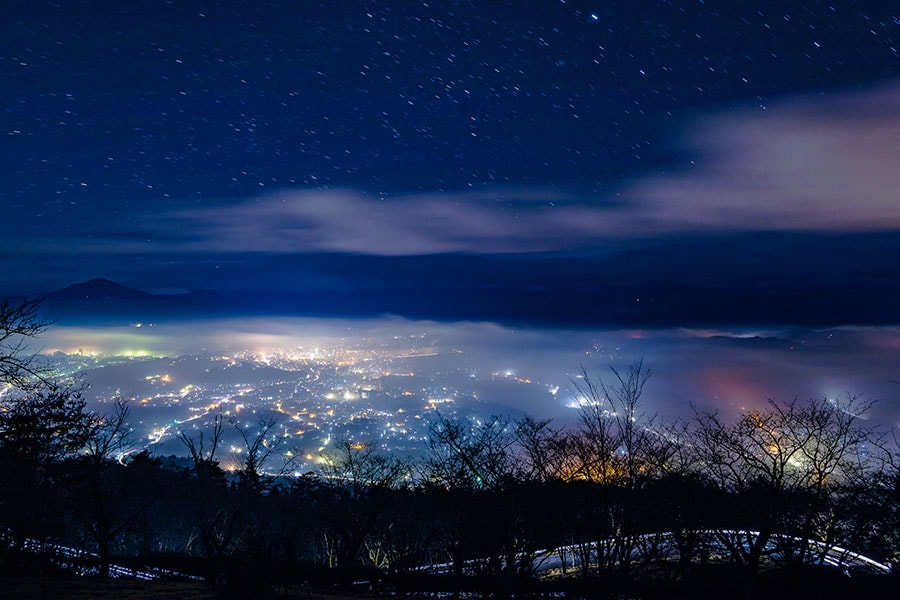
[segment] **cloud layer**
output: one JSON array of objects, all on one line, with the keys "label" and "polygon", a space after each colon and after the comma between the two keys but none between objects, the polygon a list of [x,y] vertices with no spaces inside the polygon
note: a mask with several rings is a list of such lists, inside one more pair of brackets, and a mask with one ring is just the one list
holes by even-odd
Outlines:
[{"label": "cloud layer", "polygon": [[800,96],[765,107],[738,108],[691,118],[680,141],[684,161],[694,163],[687,169],[633,179],[611,197],[591,197],[544,189],[491,189],[467,192],[425,192],[413,195],[378,197],[351,190],[293,190],[241,201],[207,201],[190,207],[167,205],[107,218],[75,214],[62,230],[43,229],[38,214],[34,223],[27,223],[5,239],[10,253],[118,255],[199,254],[294,254],[330,252],[393,256],[410,256],[449,253],[487,254],[559,251],[603,247],[606,243],[673,234],[769,231],[800,231],[833,233],[900,230],[900,81],[871,90],[822,96]]},{"label": "cloud layer", "polygon": [[900,83],[863,93],[823,97],[799,97],[764,110],[757,108],[697,120],[689,138],[690,145],[698,155],[698,168],[686,173],[649,178],[635,183],[625,194],[630,199],[635,226],[643,222],[649,229],[688,230],[745,230],[858,231],[896,229],[900,226],[900,142]]},{"label": "cloud layer", "polygon": [[607,239],[638,238],[673,233],[748,231],[800,231],[851,232],[900,229],[900,91],[900,83],[867,92],[821,97],[801,96],[767,108],[753,107],[697,118],[687,130],[686,150],[696,156],[693,169],[634,180],[613,198],[587,199],[561,193],[536,190],[491,190],[467,193],[431,193],[382,199],[347,190],[286,192],[228,206],[172,213],[150,224],[154,237],[178,230],[193,232],[196,237],[179,242],[184,250],[289,253],[328,251],[384,255],[412,255],[442,253],[503,253],[553,251],[600,244]]},{"label": "cloud layer", "polygon": [[[52,327],[39,340],[46,351],[118,353],[145,352],[173,356],[192,353],[213,354],[251,350],[264,353],[281,349],[323,349],[360,347],[403,348],[412,335],[439,353],[421,367],[438,373],[478,371],[481,375],[509,371],[560,391],[555,397],[546,396],[543,405],[525,405],[521,387],[504,397],[496,396],[503,388],[493,388],[489,401],[519,408],[541,417],[577,418],[566,405],[572,398],[572,378],[582,364],[595,376],[608,377],[608,364],[621,369],[641,356],[654,373],[644,397],[650,411],[667,417],[692,417],[691,404],[728,413],[746,407],[762,407],[768,398],[835,398],[851,392],[880,402],[871,415],[877,421],[900,424],[900,406],[896,402],[896,352],[900,343],[900,328],[843,328],[813,331],[798,329],[738,330],[684,330],[544,331],[502,327],[488,323],[455,323],[451,325],[398,319],[358,320],[286,319],[239,319],[193,323],[188,329],[182,324],[162,324],[155,328],[113,327]],[[134,381],[121,380],[113,385],[127,392]],[[104,376],[95,372],[94,380]]]}]

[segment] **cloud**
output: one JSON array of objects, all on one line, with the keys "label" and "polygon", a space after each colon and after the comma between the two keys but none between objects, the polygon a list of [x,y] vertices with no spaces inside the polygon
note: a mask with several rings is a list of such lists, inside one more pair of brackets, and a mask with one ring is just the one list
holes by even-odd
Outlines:
[{"label": "cloud", "polygon": [[230,207],[182,212],[172,216],[174,221],[182,221],[195,231],[206,235],[189,245],[201,250],[231,251],[235,249],[271,253],[287,253],[311,251],[331,251],[387,255],[411,255],[453,252],[513,252],[556,249],[572,228],[564,223],[552,209],[555,203],[567,201],[565,197],[557,194],[528,191],[505,191],[462,194],[425,194],[388,198],[379,198],[348,190],[310,190],[282,193],[245,202]]},{"label": "cloud", "polygon": [[29,237],[24,243],[10,242],[35,254],[70,252],[96,255],[237,253],[280,254],[335,252],[389,256],[406,256],[445,253],[485,254],[557,251],[583,247],[601,247],[607,242],[676,234],[768,231],[851,232],[900,229],[900,81],[883,87],[860,92],[797,96],[763,108],[738,108],[698,116],[689,123],[681,143],[685,156],[693,156],[696,164],[690,169],[638,178],[618,190],[615,197],[584,197],[569,193],[536,189],[497,189],[452,193],[438,192],[382,197],[351,190],[293,190],[248,200],[209,203],[193,208],[167,206],[124,217],[121,223],[87,224],[75,233]]},{"label": "cloud", "polygon": [[442,253],[506,253],[562,250],[602,244],[603,240],[637,238],[672,233],[751,231],[808,231],[837,232],[900,229],[900,143],[900,84],[863,92],[791,98],[767,107],[743,108],[697,117],[687,129],[684,152],[696,155],[697,165],[691,170],[642,178],[629,183],[615,198],[586,199],[563,193],[537,190],[486,190],[469,193],[427,193],[398,197],[378,198],[347,190],[287,192],[221,208],[175,213],[171,218],[201,235],[185,245],[200,250],[282,253],[329,251],[384,255],[412,255]]},{"label": "cloud", "polygon": [[697,120],[687,141],[700,156],[698,168],[685,173],[652,177],[635,182],[624,194],[631,208],[622,217],[632,231],[643,226],[650,230],[727,230],[767,231],[790,230],[838,232],[900,229],[900,143],[900,83],[857,94],[798,97],[770,107],[730,112]]}]

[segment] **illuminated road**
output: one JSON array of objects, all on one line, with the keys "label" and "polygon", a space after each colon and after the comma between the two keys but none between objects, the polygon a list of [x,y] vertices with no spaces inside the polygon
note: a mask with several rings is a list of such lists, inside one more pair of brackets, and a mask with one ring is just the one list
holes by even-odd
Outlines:
[{"label": "illuminated road", "polygon": [[[100,574],[99,563],[99,557],[95,554],[71,547],[55,544],[43,543],[34,539],[27,539],[24,543],[24,549],[35,553],[46,552],[52,555],[52,561],[60,568],[78,575],[96,575]],[[202,578],[164,569],[149,567],[141,569],[137,569],[116,564],[109,564],[109,577],[114,578],[133,578],[143,580],[155,580],[161,578],[168,578],[198,580]],[[11,545],[11,539],[9,535],[0,534],[0,544]]]},{"label": "illuminated road", "polygon": [[[599,544],[607,553],[615,549],[619,556],[627,556],[634,561],[667,559],[679,556],[676,535],[672,532],[646,534],[629,538],[603,540]],[[839,547],[812,540],[807,540],[807,563],[825,565],[851,572],[862,572],[887,574],[892,571],[889,566],[858,553]],[[746,549],[758,538],[760,532],[739,530],[705,530],[701,531],[684,532],[683,536],[697,536],[692,546],[694,553],[730,555],[729,545]],[[592,544],[588,547],[574,545],[536,551],[533,570],[537,573],[553,571],[574,571],[580,569],[582,557],[587,552],[591,564],[597,564],[597,544]],[[799,538],[774,534],[762,550],[762,556],[776,559],[782,555],[786,547],[796,549],[805,542]],[[453,563],[443,563],[423,567],[423,571],[434,573],[444,573],[452,571]]]}]

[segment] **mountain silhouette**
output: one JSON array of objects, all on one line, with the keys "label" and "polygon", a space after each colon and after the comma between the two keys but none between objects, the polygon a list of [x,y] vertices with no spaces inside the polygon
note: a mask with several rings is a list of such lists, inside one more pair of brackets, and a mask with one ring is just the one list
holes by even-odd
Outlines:
[{"label": "mountain silhouette", "polygon": [[63,303],[82,302],[87,303],[144,302],[151,301],[155,298],[153,294],[127,287],[104,278],[96,278],[88,281],[71,285],[46,295],[44,301],[51,303]]},{"label": "mountain silhouette", "polygon": [[91,321],[130,322],[141,321],[178,312],[180,302],[172,297],[153,294],[125,286],[104,278],[96,278],[85,282],[77,283],[43,295],[40,310],[49,321],[66,323]]},{"label": "mountain silhouette", "polygon": [[156,294],[125,286],[105,278],[97,278],[79,283],[42,295],[40,309],[47,321],[72,324],[89,322],[110,324],[144,322],[154,320],[175,320],[226,316],[244,313],[253,305],[254,294],[201,290],[182,293]]}]

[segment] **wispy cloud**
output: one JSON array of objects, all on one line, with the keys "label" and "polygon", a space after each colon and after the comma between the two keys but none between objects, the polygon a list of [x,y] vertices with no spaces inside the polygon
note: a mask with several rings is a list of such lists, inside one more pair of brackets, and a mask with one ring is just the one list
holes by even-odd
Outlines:
[{"label": "wispy cloud", "polygon": [[900,83],[888,87],[851,94],[797,97],[766,108],[738,109],[697,118],[689,128],[684,145],[697,156],[692,170],[638,179],[621,191],[614,202],[532,190],[500,190],[450,194],[433,193],[381,199],[350,191],[300,191],[262,198],[229,207],[180,213],[170,216],[201,236],[185,244],[197,250],[244,250],[262,252],[336,251],[388,255],[408,255],[447,252],[486,253],[558,250],[593,245],[605,239],[635,238],[666,233],[793,230],[834,232],[898,229],[900,220]]},{"label": "wispy cloud", "polygon": [[749,231],[810,231],[837,232],[900,229],[900,87],[899,83],[856,93],[802,96],[761,107],[734,109],[697,117],[687,126],[682,145],[696,163],[689,169],[639,178],[619,190],[615,198],[589,197],[543,190],[500,189],[453,193],[426,193],[382,198],[351,190],[295,190],[238,202],[212,202],[199,208],[170,209],[131,216],[113,235],[86,226],[74,243],[68,236],[27,239],[29,252],[76,251],[95,254],[126,253],[274,253],[341,252],[393,256],[444,253],[507,253],[552,251],[601,245],[606,240],[620,240],[675,233]]},{"label": "wispy cloud", "polygon": [[689,172],[648,178],[634,183],[625,193],[631,207],[622,215],[634,232],[643,225],[650,230],[751,230],[862,231],[900,228],[900,83],[862,93],[828,96],[803,96],[771,106],[721,114],[697,120],[687,141],[698,154],[697,167]]},{"label": "wispy cloud", "polygon": [[231,251],[237,249],[260,252],[286,253],[309,251],[335,251],[387,255],[410,255],[449,252],[513,252],[556,249],[573,229],[560,218],[570,213],[570,207],[554,211],[554,204],[569,202],[564,196],[530,191],[504,191],[461,194],[425,194],[387,198],[379,198],[347,190],[285,192],[224,208],[196,210],[172,215],[174,221],[182,221],[194,230],[206,234],[189,245],[198,250]]}]

